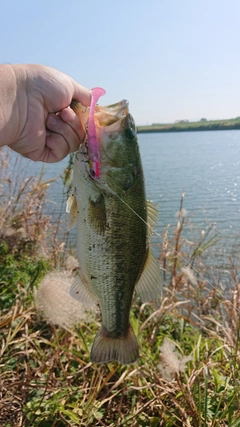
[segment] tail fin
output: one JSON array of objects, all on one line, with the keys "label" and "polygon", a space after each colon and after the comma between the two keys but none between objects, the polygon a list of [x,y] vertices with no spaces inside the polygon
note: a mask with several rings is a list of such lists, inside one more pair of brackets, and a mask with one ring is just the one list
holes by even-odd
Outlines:
[{"label": "tail fin", "polygon": [[112,338],[108,336],[104,333],[103,328],[99,330],[95,338],[91,351],[91,358],[92,362],[99,363],[107,363],[114,360],[122,364],[130,364],[136,361],[139,356],[137,339],[130,325],[127,334],[118,338]]}]

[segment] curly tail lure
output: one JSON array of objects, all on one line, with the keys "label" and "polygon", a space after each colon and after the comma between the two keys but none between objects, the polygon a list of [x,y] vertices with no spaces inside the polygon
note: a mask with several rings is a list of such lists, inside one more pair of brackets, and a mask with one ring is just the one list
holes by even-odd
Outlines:
[{"label": "curly tail lure", "polygon": [[107,92],[103,88],[97,87],[92,89],[92,94],[89,114],[88,127],[88,149],[90,169],[94,179],[98,179],[100,176],[100,157],[97,137],[96,133],[96,129],[94,119],[94,113],[95,107],[100,97],[104,95]]}]

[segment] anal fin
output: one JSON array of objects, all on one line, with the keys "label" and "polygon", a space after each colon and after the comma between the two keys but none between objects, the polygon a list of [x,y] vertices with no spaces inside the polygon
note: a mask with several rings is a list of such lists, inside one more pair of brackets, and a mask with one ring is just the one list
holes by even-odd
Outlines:
[{"label": "anal fin", "polygon": [[97,298],[90,288],[90,287],[87,281],[80,271],[79,271],[76,276],[74,281],[70,287],[69,292],[70,296],[76,300],[87,306],[92,306],[97,303]]}]

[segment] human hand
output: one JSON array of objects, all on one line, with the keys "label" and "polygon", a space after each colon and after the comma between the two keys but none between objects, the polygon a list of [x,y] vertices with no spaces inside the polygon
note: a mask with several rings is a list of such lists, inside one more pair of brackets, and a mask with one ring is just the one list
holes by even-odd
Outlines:
[{"label": "human hand", "polygon": [[40,65],[23,65],[25,78],[21,77],[21,89],[17,95],[21,98],[16,100],[21,110],[19,114],[18,128],[14,142],[8,144],[12,149],[25,156],[35,161],[52,162],[56,162],[62,160],[68,153],[76,151],[85,138],[85,132],[79,119],[74,112],[69,106],[72,100],[75,99],[85,106],[89,106],[91,99],[91,91],[90,91],[77,83],[67,75],[52,68]]}]

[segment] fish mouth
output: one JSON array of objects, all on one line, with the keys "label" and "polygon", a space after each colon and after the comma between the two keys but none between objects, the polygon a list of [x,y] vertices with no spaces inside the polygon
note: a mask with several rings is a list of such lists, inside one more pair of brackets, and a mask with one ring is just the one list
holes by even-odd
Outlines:
[{"label": "fish mouth", "polygon": [[[124,118],[126,118],[129,114],[129,102],[124,98],[122,101],[112,104],[105,106],[96,105],[94,113],[94,119],[96,127],[100,130],[102,128],[106,128],[106,131],[121,131],[121,124]],[[79,101],[73,100],[70,106],[78,116],[82,124],[83,128],[87,129],[86,128],[86,124],[88,121],[89,115],[89,111],[90,111],[89,107],[84,107]]]},{"label": "fish mouth", "polygon": [[95,108],[94,117],[99,127],[106,127],[114,125],[118,123],[124,119],[129,113],[129,107],[128,109],[129,104],[127,100],[123,100],[117,103],[106,106],[101,106],[97,105]]}]

